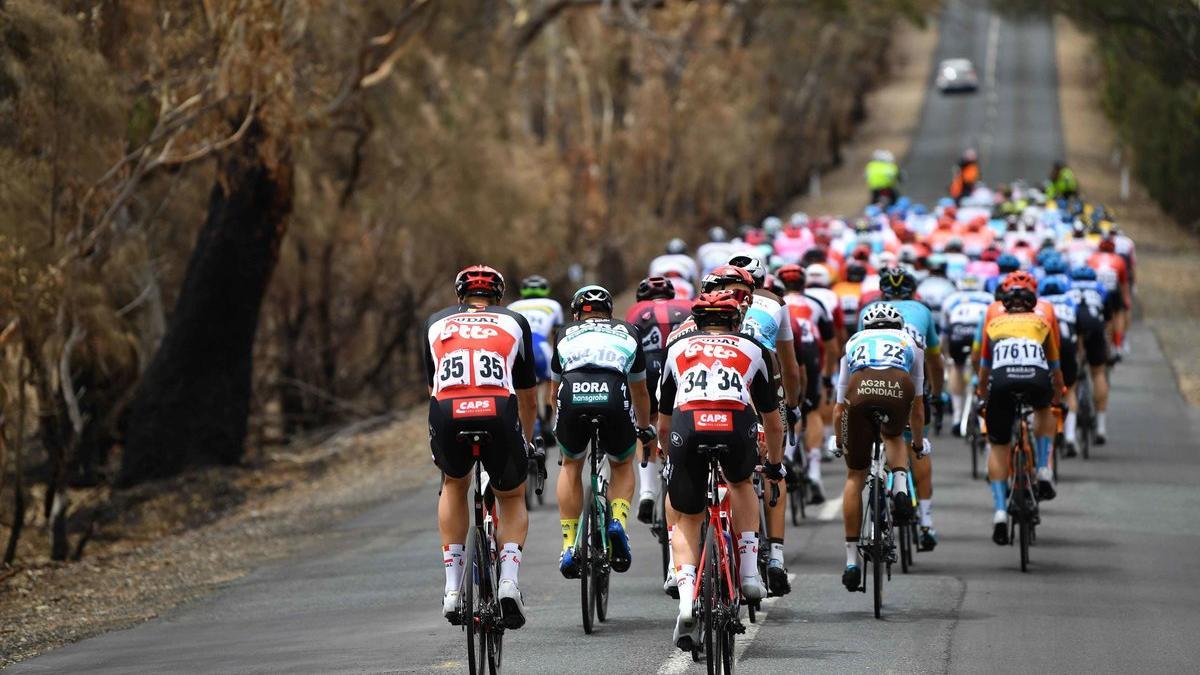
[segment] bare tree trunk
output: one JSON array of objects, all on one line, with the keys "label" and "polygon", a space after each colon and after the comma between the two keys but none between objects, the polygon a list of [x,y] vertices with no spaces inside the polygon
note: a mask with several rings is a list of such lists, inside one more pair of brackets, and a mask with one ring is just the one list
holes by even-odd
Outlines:
[{"label": "bare tree trunk", "polygon": [[206,219],[189,262],[182,288],[164,337],[139,386],[130,407],[128,432],[117,486],[128,486],[149,479],[171,476],[191,465],[236,464],[243,457],[252,387],[253,346],[262,300],[273,270],[293,199],[291,146],[287,140],[270,138],[256,120],[246,135],[221,155]]},{"label": "bare tree trunk", "polygon": [[13,469],[13,523],[5,549],[3,563],[7,565],[14,561],[17,547],[23,528],[26,510],[23,477],[23,449],[26,406],[26,363],[24,358],[19,360],[17,384],[18,388],[18,398],[16,428],[9,446],[11,450],[8,454],[11,458]]}]

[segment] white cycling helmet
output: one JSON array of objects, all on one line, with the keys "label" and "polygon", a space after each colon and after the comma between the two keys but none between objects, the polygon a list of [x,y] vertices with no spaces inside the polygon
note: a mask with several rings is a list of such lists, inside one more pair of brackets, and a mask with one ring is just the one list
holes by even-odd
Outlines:
[{"label": "white cycling helmet", "polygon": [[832,283],[829,269],[824,265],[819,263],[815,263],[808,266],[805,271],[806,284],[811,287],[828,288]]},{"label": "white cycling helmet", "polygon": [[794,212],[790,218],[791,225],[798,227],[809,225],[809,218],[806,212]]},{"label": "white cycling helmet", "polygon": [[966,274],[959,280],[957,285],[959,290],[964,291],[978,291],[983,290],[983,281],[977,274]]},{"label": "white cycling helmet", "polygon": [[875,161],[888,162],[894,162],[894,155],[890,151],[883,149],[876,149],[873,153],[873,158]]},{"label": "white cycling helmet", "polygon": [[755,288],[762,288],[765,281],[766,273],[766,269],[763,263],[759,258],[750,255],[740,254],[734,256],[729,259],[728,264],[733,266],[742,268],[749,272],[755,283]]},{"label": "white cycling helmet", "polygon": [[770,216],[763,220],[762,224],[762,228],[765,234],[769,237],[774,237],[782,229],[783,223],[778,217]]},{"label": "white cycling helmet", "polygon": [[708,233],[709,241],[721,243],[728,241],[728,235],[725,229],[719,226],[715,226],[710,229]]},{"label": "white cycling helmet", "polygon": [[867,308],[863,316],[863,325],[865,329],[902,329],[904,325],[904,320],[902,315],[891,303],[879,302],[871,305]]},{"label": "white cycling helmet", "polygon": [[666,247],[666,252],[669,254],[686,254],[687,250],[687,245],[685,241],[680,238],[673,238],[668,243]]}]

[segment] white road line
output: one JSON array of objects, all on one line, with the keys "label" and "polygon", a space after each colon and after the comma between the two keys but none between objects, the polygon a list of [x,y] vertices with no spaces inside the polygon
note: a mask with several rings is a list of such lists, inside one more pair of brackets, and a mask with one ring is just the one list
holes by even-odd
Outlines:
[{"label": "white road line", "polygon": [[985,85],[987,102],[985,123],[981,149],[985,156],[989,154],[993,146],[995,125],[998,115],[998,91],[996,87],[997,76],[998,48],[1000,29],[1000,19],[994,13],[989,20],[985,62]]},{"label": "white road line", "polygon": [[818,515],[818,520],[824,522],[828,522],[833,520],[841,514],[844,499],[840,496],[823,504]]},{"label": "white road line", "polygon": [[[779,601],[781,597],[771,597],[762,601],[760,610],[756,611],[756,623],[750,623],[746,618],[746,632],[735,640],[735,661],[740,661],[749,645],[753,643],[757,634],[768,615],[768,609]],[[687,671],[693,664],[690,652],[677,651],[667,659],[658,670],[658,675],[678,675]],[[789,583],[795,581],[796,573],[788,573]]]}]

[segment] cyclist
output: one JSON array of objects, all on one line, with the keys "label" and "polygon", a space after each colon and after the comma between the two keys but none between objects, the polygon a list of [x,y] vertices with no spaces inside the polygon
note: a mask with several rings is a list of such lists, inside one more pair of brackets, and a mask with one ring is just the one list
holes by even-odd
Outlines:
[{"label": "cyclist", "polygon": [[845,278],[835,284],[832,289],[838,297],[842,311],[845,329],[848,333],[853,331],[857,324],[860,300],[863,290],[863,283],[867,276],[868,268],[862,263],[853,259],[847,262],[845,269]]},{"label": "cyclist", "polygon": [[952,397],[955,419],[952,433],[959,434],[962,415],[970,412],[964,410],[965,398],[965,387],[973,372],[967,363],[971,353],[975,332],[993,299],[992,294],[983,291],[981,278],[973,275],[965,275],[958,285],[959,290],[948,297],[943,305],[943,320],[942,331],[951,362],[951,373],[947,380]]},{"label": "cyclist", "polygon": [[1070,293],[1070,283],[1067,277],[1057,274],[1049,275],[1039,283],[1038,292],[1041,298],[1053,305],[1060,333],[1060,362],[1066,394],[1067,413],[1063,425],[1063,432],[1065,444],[1064,452],[1066,457],[1074,457],[1076,453],[1076,414],[1077,404],[1075,392],[1079,366],[1077,354],[1078,332],[1079,325],[1093,320],[1090,308],[1084,303],[1078,302]]},{"label": "cyclist", "polygon": [[889,205],[895,202],[899,196],[897,187],[902,175],[893,155],[890,151],[878,149],[873,152],[871,161],[867,163],[864,173],[867,185],[870,192],[870,199],[869,203]]},{"label": "cyclist", "polygon": [[994,293],[1004,279],[1008,274],[1021,269],[1021,260],[1011,253],[1003,253],[996,261],[998,269],[998,273],[991,277],[985,280],[984,290],[990,293]]},{"label": "cyclist", "polygon": [[863,328],[850,339],[840,365],[834,419],[838,447],[845,449],[847,476],[843,496],[846,560],[842,581],[848,591],[857,591],[861,584],[861,567],[858,560],[858,546],[862,515],[862,493],[872,458],[872,447],[875,441],[872,411],[881,411],[885,416],[881,431],[887,463],[892,473],[893,504],[898,517],[912,518],[912,504],[908,489],[906,449],[903,436],[906,424],[912,429],[914,454],[925,455],[928,445],[923,436],[924,410],[921,393],[924,386],[924,352],[905,328],[906,319],[890,302],[877,302],[863,311]]},{"label": "cyclist", "polygon": [[535,371],[539,384],[538,391],[542,433],[548,445],[553,445],[554,441],[550,428],[551,411],[552,407],[549,388],[550,376],[550,363],[557,330],[564,322],[564,316],[561,304],[550,296],[550,283],[541,275],[532,275],[522,280],[520,291],[521,299],[509,304],[509,309],[525,317],[532,332]]},{"label": "cyclist", "polygon": [[[880,290],[883,301],[890,303],[904,318],[904,328],[913,338],[918,348],[923,350],[926,372],[923,381],[929,391],[929,396],[922,390],[922,405],[926,403],[930,395],[935,400],[941,397],[944,381],[944,370],[941,353],[940,337],[930,309],[914,298],[917,283],[913,275],[900,267],[890,267],[881,272]],[[937,535],[932,518],[932,496],[933,490],[931,457],[914,452],[912,456],[912,477],[917,491],[920,526],[918,549],[924,551],[933,550],[937,544]],[[923,420],[929,415],[923,410]]]},{"label": "cyclist", "polygon": [[701,444],[725,444],[729,451],[720,458],[732,508],[733,532],[737,532],[741,593],[749,600],[759,600],[766,594],[757,567],[759,505],[750,478],[760,459],[756,431],[760,414],[765,433],[768,458],[765,473],[770,480],[782,480],[783,423],[778,414],[779,396],[769,350],[754,338],[738,332],[750,297],[749,291],[724,290],[701,294],[691,311],[697,329],[668,344],[668,355],[660,386],[659,426],[663,438],[669,438],[670,475],[668,483],[670,502],[679,515],[672,543],[679,596],[679,609],[673,639],[679,649],[691,650],[695,625],[693,611],[700,528],[704,518],[708,465],[698,450]]},{"label": "cyclist", "polygon": [[[766,272],[761,260],[748,256],[735,256],[729,260],[729,265],[741,268],[750,273],[754,283],[750,300],[743,319],[742,332],[754,338],[769,350],[773,364],[782,375],[785,407],[782,411],[789,426],[793,428],[799,422],[801,395],[804,390],[804,374],[800,369],[797,358],[790,314],[783,301],[778,295],[763,288]],[[779,483],[781,497],[773,507],[768,505],[767,526],[770,548],[767,571],[770,591],[779,596],[791,592],[783,556],[786,507],[786,484]],[[730,284],[719,281],[709,284],[706,279],[705,292],[739,287],[739,283]],[[764,415],[772,414],[763,410]]]},{"label": "cyclist", "polygon": [[[976,394],[986,405],[985,417],[991,450],[988,462],[988,473],[994,502],[993,541],[1000,546],[1008,543],[1007,513],[1006,508],[1009,459],[1016,409],[1016,394],[1022,394],[1035,411],[1035,427],[1053,428],[1054,420],[1049,406],[1057,404],[1063,384],[1059,361],[1057,327],[1054,320],[1034,311],[1038,301],[1035,293],[1022,278],[1008,278],[1001,286],[999,294],[1005,312],[989,316],[983,329],[979,378]],[[1049,464],[1050,448],[1049,438],[1038,434],[1036,440],[1037,490],[1038,500],[1049,500],[1055,496]]]},{"label": "cyclist", "polygon": [[646,384],[646,365],[639,332],[633,325],[612,318],[613,297],[606,289],[592,284],[576,291],[571,304],[573,321],[564,326],[552,362],[555,399],[557,403],[556,428],[564,463],[557,480],[556,495],[559,506],[563,544],[560,560],[560,572],[567,578],[578,578],[579,568],[574,552],[581,510],[581,479],[584,458],[594,433],[588,419],[598,414],[606,419],[599,431],[599,445],[609,458],[612,520],[608,524],[608,535],[613,548],[611,564],[614,571],[624,573],[631,565],[631,550],[626,530],[627,518],[634,489],[634,475],[631,463],[640,439],[650,442],[655,437],[650,421],[650,398]]},{"label": "cyclist", "polygon": [[728,234],[724,228],[716,226],[708,231],[709,242],[699,246],[696,253],[696,257],[699,264],[701,276],[707,275],[715,268],[725,264],[735,246],[729,242]]},{"label": "cyclist", "polygon": [[521,552],[529,524],[524,498],[530,444],[537,405],[531,330],[524,316],[498,305],[504,293],[504,278],[495,270],[482,264],[463,269],[456,277],[455,288],[459,303],[433,314],[425,323],[423,358],[430,396],[429,423],[431,447],[435,463],[444,474],[437,515],[446,577],[442,614],[453,623],[459,623],[459,607],[468,523],[467,495],[471,482],[469,475],[474,464],[470,448],[458,438],[458,432],[484,430],[491,434],[491,442],[482,449],[482,462],[499,505],[497,541],[501,543],[498,595],[507,627],[517,629],[525,624],[523,600],[517,584]]},{"label": "cyclist", "polygon": [[696,261],[688,253],[688,246],[681,238],[673,238],[668,242],[665,253],[653,259],[650,263],[647,276],[661,276],[671,278],[678,297],[685,299],[692,297],[698,275],[698,269]]},{"label": "cyclist", "polygon": [[1107,366],[1109,360],[1107,339],[1105,334],[1106,300],[1107,292],[1103,284],[1097,280],[1095,270],[1082,265],[1071,270],[1071,295],[1081,305],[1086,305],[1090,311],[1077,323],[1092,384],[1093,402],[1096,413],[1096,444],[1102,446],[1106,441],[1106,417],[1109,389]]},{"label": "cyclist", "polygon": [[1098,251],[1089,258],[1087,264],[1096,271],[1097,279],[1104,284],[1107,294],[1106,316],[1110,318],[1113,345],[1115,349],[1114,359],[1118,360],[1122,349],[1125,332],[1128,326],[1128,310],[1132,307],[1128,271],[1125,260],[1115,252],[1115,243],[1112,238],[1106,237],[1099,242]]},{"label": "cyclist", "polygon": [[[641,281],[636,292],[637,302],[627,312],[625,321],[637,327],[646,361],[647,385],[650,395],[650,412],[652,417],[658,413],[657,388],[666,354],[667,337],[690,315],[691,302],[677,299],[670,279],[652,276]],[[651,460],[643,467],[638,463],[640,490],[638,520],[649,524],[653,518],[654,504],[658,496],[658,470],[657,461]]]}]

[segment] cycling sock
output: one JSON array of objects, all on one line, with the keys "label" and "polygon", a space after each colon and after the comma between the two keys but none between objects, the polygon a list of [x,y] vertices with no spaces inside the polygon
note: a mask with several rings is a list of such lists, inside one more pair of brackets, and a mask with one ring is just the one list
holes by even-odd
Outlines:
[{"label": "cycling sock", "polygon": [[784,556],[784,545],[782,539],[770,538],[770,550],[769,561],[777,562],[781,565],[783,564]]},{"label": "cycling sock", "polygon": [[811,448],[808,455],[809,459],[807,471],[808,478],[813,482],[820,482],[821,478],[821,466],[822,450],[819,448]]},{"label": "cycling sock", "polygon": [[741,577],[747,577],[754,576],[757,569],[758,551],[759,547],[758,536],[757,532],[753,531],[741,532],[738,542],[738,552],[740,561]]},{"label": "cycling sock", "polygon": [[1069,411],[1066,416],[1064,422],[1064,436],[1067,441],[1074,443],[1076,440],[1077,413],[1073,411]]},{"label": "cycling sock", "polygon": [[1120,349],[1123,343],[1124,334],[1123,331],[1114,330],[1113,335],[1113,341],[1115,346]]},{"label": "cycling sock", "polygon": [[521,547],[515,543],[512,542],[504,544],[500,556],[500,581],[509,580],[517,584],[519,566],[521,557]]},{"label": "cycling sock", "polygon": [[1102,435],[1106,435],[1106,412],[1096,412],[1096,426],[1097,434]]},{"label": "cycling sock", "polygon": [[563,550],[573,546],[576,540],[579,522],[578,518],[560,519],[563,541]]},{"label": "cycling sock", "polygon": [[668,526],[667,530],[668,550],[668,569],[674,569],[675,565],[673,547],[673,537],[675,526]]},{"label": "cycling sock", "polygon": [[953,416],[956,423],[960,422],[963,414],[963,408],[965,399],[964,395],[952,395],[951,397],[953,408]]},{"label": "cycling sock", "polygon": [[1048,466],[1052,447],[1052,438],[1047,436],[1035,436],[1036,462],[1037,468],[1044,468]]},{"label": "cycling sock", "polygon": [[443,546],[443,560],[445,568],[445,592],[460,590],[465,555],[465,544],[449,544]]},{"label": "cycling sock", "polygon": [[918,499],[918,510],[920,521],[920,526],[930,528],[932,527],[932,499]]},{"label": "cycling sock", "polygon": [[611,506],[613,519],[620,523],[622,529],[627,529],[627,518],[630,508],[630,504],[628,500],[620,498],[612,499]]},{"label": "cycling sock", "polygon": [[680,565],[676,570],[676,577],[678,585],[679,597],[679,604],[680,612],[691,609],[695,597],[696,565]]},{"label": "cycling sock", "polygon": [[638,460],[637,465],[641,493],[650,493],[657,496],[658,486],[658,469],[656,461],[647,462],[644,468]]},{"label": "cycling sock", "polygon": [[908,486],[907,471],[902,469],[897,469],[892,471],[892,490],[893,494],[908,494]]},{"label": "cycling sock", "polygon": [[846,566],[857,565],[858,546],[859,538],[847,539],[845,543],[846,557]]},{"label": "cycling sock", "polygon": [[1006,511],[1007,491],[1007,482],[1004,480],[991,480],[990,485],[992,493],[995,511]]}]

